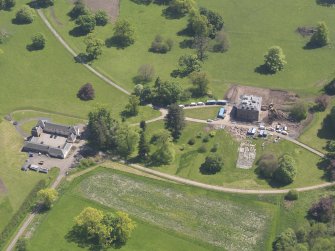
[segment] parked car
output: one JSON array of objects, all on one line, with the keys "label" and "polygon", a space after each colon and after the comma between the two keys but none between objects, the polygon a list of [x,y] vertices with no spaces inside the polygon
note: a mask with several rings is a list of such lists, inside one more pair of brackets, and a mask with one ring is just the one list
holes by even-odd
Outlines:
[{"label": "parked car", "polygon": [[180,108],[184,108],[185,106],[181,104],[179,106]]},{"label": "parked car", "polygon": [[18,123],[19,122],[15,121],[14,120],[13,125],[17,125]]},{"label": "parked car", "polygon": [[197,102],[197,105],[200,106],[205,105],[205,103],[203,102]]},{"label": "parked car", "polygon": [[281,133],[284,135],[288,135],[287,131],[282,131]]},{"label": "parked car", "polygon": [[35,155],[31,152],[29,152],[29,157],[33,157]]},{"label": "parked car", "polygon": [[198,105],[194,102],[193,102],[189,105],[192,106],[196,106]]},{"label": "parked car", "polygon": [[211,119],[207,119],[207,122],[213,122],[213,120]]},{"label": "parked car", "polygon": [[38,163],[39,165],[43,165],[44,163],[44,161],[39,161]]},{"label": "parked car", "polygon": [[49,169],[41,167],[39,168],[39,172],[46,173],[48,173]]}]

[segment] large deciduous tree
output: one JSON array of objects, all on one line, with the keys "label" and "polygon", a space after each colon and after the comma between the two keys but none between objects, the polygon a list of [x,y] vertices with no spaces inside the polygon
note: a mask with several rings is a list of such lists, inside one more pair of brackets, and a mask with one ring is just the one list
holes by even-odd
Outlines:
[{"label": "large deciduous tree", "polygon": [[292,183],[295,179],[297,174],[297,170],[295,161],[294,160],[290,155],[286,154],[279,158],[278,167],[278,168],[274,174],[274,178],[280,183],[284,185],[286,185]]},{"label": "large deciduous tree", "polygon": [[308,214],[311,218],[320,222],[329,222],[332,218],[334,211],[334,198],[330,197],[322,197],[318,202],[313,204],[311,208],[309,209]]},{"label": "large deciduous tree", "polygon": [[77,97],[85,101],[89,100],[93,100],[95,96],[95,92],[93,87],[91,83],[86,83],[86,84],[82,86],[79,90],[77,94]]},{"label": "large deciduous tree", "polygon": [[93,14],[84,14],[86,15],[82,15],[77,18],[76,23],[81,31],[84,33],[88,33],[92,32],[95,28],[96,24],[96,22],[95,18]]},{"label": "large deciduous tree", "polygon": [[45,209],[49,209],[51,208],[53,203],[58,197],[58,193],[55,189],[51,188],[45,188],[47,189],[43,189],[38,192],[39,202]]},{"label": "large deciduous tree", "polygon": [[139,98],[135,95],[131,95],[130,94],[128,103],[125,108],[125,112],[127,116],[134,116],[138,115],[140,102]]},{"label": "large deciduous tree", "polygon": [[196,55],[184,55],[180,57],[178,62],[179,66],[179,73],[186,76],[195,71],[200,71],[201,67],[201,65],[200,61]]},{"label": "large deciduous tree", "polygon": [[265,56],[264,55],[265,60],[264,65],[266,67],[267,71],[271,73],[275,73],[282,70],[287,62],[286,63],[286,59],[282,49],[278,46],[274,46],[270,48]]},{"label": "large deciduous tree", "polygon": [[138,155],[140,160],[145,161],[147,160],[150,152],[150,147],[148,142],[146,138],[145,130],[144,128],[146,127],[142,127],[141,133],[140,136],[138,151]]},{"label": "large deciduous tree", "polygon": [[327,26],[325,22],[319,22],[316,29],[315,33],[311,36],[310,43],[313,47],[322,47],[328,44],[329,44],[330,39],[329,38],[329,31]]},{"label": "large deciduous tree", "polygon": [[129,21],[122,19],[121,19],[117,21],[114,26],[114,38],[118,44],[119,46],[124,47],[128,46],[134,43],[135,41],[135,30],[133,26]]},{"label": "large deciduous tree", "polygon": [[161,164],[169,164],[173,161],[175,157],[175,153],[174,146],[172,142],[171,137],[169,133],[165,131],[161,132],[159,132],[159,134],[155,136],[157,138],[155,142],[156,147],[156,151],[152,154],[151,159],[152,163],[160,165]]},{"label": "large deciduous tree", "polygon": [[175,103],[179,100],[182,93],[182,89],[180,85],[177,83],[166,81],[161,81],[159,77],[155,80],[155,84],[152,95],[153,95],[153,103],[159,105],[168,105],[174,103]]},{"label": "large deciduous tree", "polygon": [[173,14],[174,16],[181,17],[185,15],[190,12],[191,12],[191,10],[195,9],[196,5],[194,1],[195,0],[171,0],[169,5],[169,9]]},{"label": "large deciduous tree", "polygon": [[32,42],[30,46],[32,49],[37,50],[42,50],[45,46],[46,42],[46,38],[45,37],[42,33],[38,33],[36,34],[31,38]]},{"label": "large deciduous tree", "polygon": [[224,164],[223,161],[222,157],[217,154],[210,154],[210,155],[206,157],[205,162],[201,164],[200,168],[200,172],[203,174],[215,174],[218,172],[220,172]]},{"label": "large deciduous tree", "polygon": [[2,9],[6,10],[10,10],[11,9],[15,6],[16,2],[15,0],[0,0],[0,10]]},{"label": "large deciduous tree", "polygon": [[169,106],[168,110],[168,114],[166,115],[165,122],[165,126],[171,133],[172,137],[176,140],[180,137],[181,133],[185,126],[185,117],[183,109],[176,104],[173,104]]},{"label": "large deciduous tree", "polygon": [[115,150],[116,146],[116,132],[119,128],[119,124],[116,120],[112,119],[110,112],[104,108],[98,108],[98,109],[89,113],[88,117],[89,119],[87,128],[88,134],[88,140],[90,144],[94,149],[101,150]]},{"label": "large deciduous tree", "polygon": [[89,35],[85,40],[86,48],[86,53],[87,55],[90,60],[97,59],[102,53],[102,48],[104,44],[104,42],[100,39],[98,39],[93,36]]},{"label": "large deciduous tree", "polygon": [[294,231],[290,228],[288,228],[277,237],[273,244],[273,250],[276,251],[294,250],[296,249],[293,249],[297,243],[297,238]]},{"label": "large deciduous tree", "polygon": [[122,157],[126,159],[136,150],[138,145],[139,135],[135,128],[128,125],[123,125],[117,130],[116,139],[116,146],[117,144],[116,150],[118,154]]},{"label": "large deciduous tree", "polygon": [[26,24],[32,23],[33,22],[35,17],[34,10],[28,6],[24,6],[16,13],[16,17],[15,21],[19,23]]},{"label": "large deciduous tree", "polygon": [[194,87],[193,94],[198,97],[201,97],[206,96],[209,90],[209,78],[206,72],[192,72],[194,73],[190,74],[190,78],[191,82]]},{"label": "large deciduous tree", "polygon": [[95,13],[95,15],[96,25],[99,26],[105,26],[108,22],[109,18],[107,13],[105,11],[101,10],[100,10]]}]

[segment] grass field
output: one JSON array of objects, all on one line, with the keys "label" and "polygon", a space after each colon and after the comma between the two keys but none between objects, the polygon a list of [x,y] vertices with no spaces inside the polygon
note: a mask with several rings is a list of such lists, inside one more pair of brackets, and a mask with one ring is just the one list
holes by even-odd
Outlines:
[{"label": "grass field", "polygon": [[[12,19],[19,8],[29,1],[18,0],[15,8],[11,11],[1,11],[0,20],[0,29],[9,33],[10,37],[5,43],[0,45],[0,47],[4,52],[0,58],[0,71],[1,75],[0,86],[0,114],[6,114],[13,110],[22,109],[31,109],[61,113],[82,118],[86,118],[88,112],[98,105],[102,105],[108,107],[112,112],[114,116],[118,116],[123,109],[128,100],[127,96],[108,84],[96,77],[81,65],[76,63],[72,56],[68,53],[54,37],[38,17],[36,17],[34,23],[27,25],[16,25],[12,23]],[[85,102],[79,100],[76,96],[78,89],[87,82],[92,83],[96,93],[96,98],[92,101]],[[46,37],[47,41],[45,49],[40,51],[27,51],[26,46],[31,42],[31,36],[38,32],[42,32]],[[150,117],[154,114],[149,107],[146,107],[141,110],[145,117]]]},{"label": "grass field", "polygon": [[189,117],[191,118],[207,120],[208,119],[212,119],[216,118],[217,114],[219,110],[219,107],[203,107],[205,108],[188,109],[184,109],[184,111],[185,117]]},{"label": "grass field", "polygon": [[[325,21],[329,27],[332,41],[335,40],[335,25],[332,21],[335,17],[333,9],[317,5],[315,0],[285,0],[280,2],[263,0],[250,1],[246,0],[237,1],[219,0],[208,1],[204,0],[198,0],[197,4],[219,12],[224,16],[225,27],[231,41],[231,48],[227,53],[219,54],[208,52],[209,58],[205,62],[203,68],[211,74],[214,94],[221,98],[231,82],[241,84],[292,90],[304,95],[316,94],[322,87],[334,74],[332,66],[332,57],[333,45],[320,49],[309,50],[303,49],[308,39],[301,36],[294,31],[301,26],[312,26],[321,20]],[[149,63],[155,66],[157,75],[165,79],[169,78],[171,73],[177,66],[177,61],[180,55],[195,52],[190,49],[181,49],[179,44],[190,38],[176,34],[186,27],[187,17],[180,19],[167,19],[161,14],[164,7],[152,4],[148,6],[139,5],[129,0],[121,0],[120,18],[128,19],[135,27],[137,35],[135,44],[123,50],[119,50],[113,47],[104,49],[102,58],[93,63],[95,67],[129,90],[132,90],[134,85],[132,79],[136,74],[140,65]],[[84,52],[84,37],[73,37],[68,33],[76,26],[69,19],[67,14],[72,7],[69,1],[60,1],[55,4],[53,13],[48,9],[44,11],[53,25],[77,52]],[[286,69],[275,75],[263,75],[255,72],[255,68],[263,64],[263,56],[269,47],[275,45],[282,46],[288,62]],[[164,55],[158,55],[148,52],[151,43],[157,34],[174,39],[175,45],[171,52]],[[112,24],[105,27],[98,27],[94,33],[100,38],[104,40],[112,36]],[[183,78],[182,83],[187,86],[188,80]]]},{"label": "grass field", "polygon": [[[68,242],[65,237],[73,225],[73,218],[86,206],[95,206],[107,210],[122,210],[128,212],[136,221],[138,226],[128,244],[120,250],[220,250],[224,249],[231,250],[265,250],[270,245],[269,238],[273,237],[274,225],[273,217],[277,208],[272,204],[259,201],[254,198],[215,193],[193,188],[135,176],[105,169],[100,169],[76,179],[66,191],[64,195],[49,213],[45,216],[30,242],[31,250],[82,250],[73,243]],[[99,206],[91,201],[99,202]]]},{"label": "grass field", "polygon": [[[299,187],[316,184],[324,182],[323,177],[323,171],[318,169],[317,165],[319,161],[319,157],[298,146],[285,140],[275,144],[271,139],[265,141],[261,139],[253,140],[257,148],[257,156],[252,169],[247,170],[236,168],[236,162],[238,154],[238,149],[239,143],[223,130],[217,130],[215,138],[210,138],[208,143],[203,143],[203,138],[208,134],[208,130],[204,125],[193,123],[188,123],[180,139],[175,145],[176,159],[172,164],[166,166],[154,167],[153,168],[160,171],[179,176],[206,183],[246,189],[266,188],[269,189],[273,188],[267,181],[259,178],[255,171],[256,166],[255,164],[261,155],[266,152],[272,152],[279,156],[285,153],[289,153],[295,159],[298,172],[296,180],[284,188]],[[219,144],[217,152],[224,159],[224,166],[222,170],[215,175],[204,175],[199,172],[199,168],[215,143]],[[148,138],[163,127],[162,122],[156,122],[148,125]],[[203,145],[206,147],[207,151],[204,153],[199,153],[198,148]],[[187,143],[190,138],[194,138],[196,142],[192,147]],[[201,138],[196,137],[199,132],[203,133]],[[262,145],[263,141],[266,144],[263,151]],[[180,149],[184,146],[184,150]]]},{"label": "grass field", "polygon": [[[327,152],[325,148],[329,140],[333,140],[335,137],[335,132],[332,128],[331,123],[329,120],[328,116],[330,113],[331,107],[329,107],[326,111],[313,114],[313,119],[311,123],[305,128],[303,132],[300,136],[298,140],[320,151],[325,153]],[[334,104],[334,101],[331,103]]]},{"label": "grass field", "polygon": [[2,231],[3,227],[7,224],[13,214],[17,211],[21,204],[34,186],[39,180],[50,177],[49,175],[33,172],[22,172],[20,169],[28,155],[20,152],[23,142],[19,135],[16,132],[13,126],[7,122],[2,122],[0,125],[0,200],[0,231]]}]

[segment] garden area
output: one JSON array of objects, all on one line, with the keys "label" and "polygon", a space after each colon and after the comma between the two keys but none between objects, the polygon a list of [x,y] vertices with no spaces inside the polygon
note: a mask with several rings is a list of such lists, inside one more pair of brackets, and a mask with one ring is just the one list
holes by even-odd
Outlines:
[{"label": "garden area", "polygon": [[[282,140],[277,143],[273,142],[274,138],[251,140],[256,146],[256,157],[254,163],[253,168],[247,170],[236,167],[236,163],[238,154],[239,142],[235,139],[225,130],[214,130],[203,124],[191,123],[188,122],[179,140],[174,142],[175,158],[170,164],[160,166],[154,165],[149,167],[160,171],[205,183],[230,187],[246,189],[271,189],[278,188],[278,185],[272,183],[260,177],[256,169],[258,161],[263,154],[273,153],[278,157],[286,153],[290,154],[296,162],[297,172],[296,180],[284,188],[292,188],[318,184],[324,182],[324,171],[318,168],[319,157],[298,146],[288,141]],[[206,175],[201,173],[199,169],[206,157],[212,153],[215,153],[222,157],[223,163],[222,170],[213,175]],[[147,135],[148,141],[153,136],[163,129],[163,122],[156,122],[148,124]],[[151,145],[151,152],[155,150],[155,145]],[[215,133],[210,137],[211,133]]]}]

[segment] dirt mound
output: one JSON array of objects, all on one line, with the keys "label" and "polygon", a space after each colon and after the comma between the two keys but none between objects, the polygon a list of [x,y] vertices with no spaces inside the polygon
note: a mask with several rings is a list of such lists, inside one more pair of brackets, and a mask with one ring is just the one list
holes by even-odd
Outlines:
[{"label": "dirt mound", "polygon": [[[83,0],[84,4],[91,10],[94,12],[99,11],[97,10],[102,10],[106,11],[110,18],[112,22],[116,21],[117,18],[119,14],[120,4],[120,0]],[[74,3],[77,1],[75,0],[70,0],[70,2]]]},{"label": "dirt mound", "polygon": [[311,36],[316,32],[316,28],[314,27],[298,27],[296,30],[296,32],[300,34],[303,37]]},{"label": "dirt mound", "polygon": [[276,90],[256,87],[246,86],[234,85],[230,87],[225,96],[225,99],[229,100],[232,103],[238,103],[241,96],[246,94],[249,95],[253,95],[262,97],[262,105],[269,106],[271,103],[275,105],[277,109],[282,107],[283,108],[286,106],[291,104],[297,101],[298,99],[297,95],[294,93],[280,90]]}]

